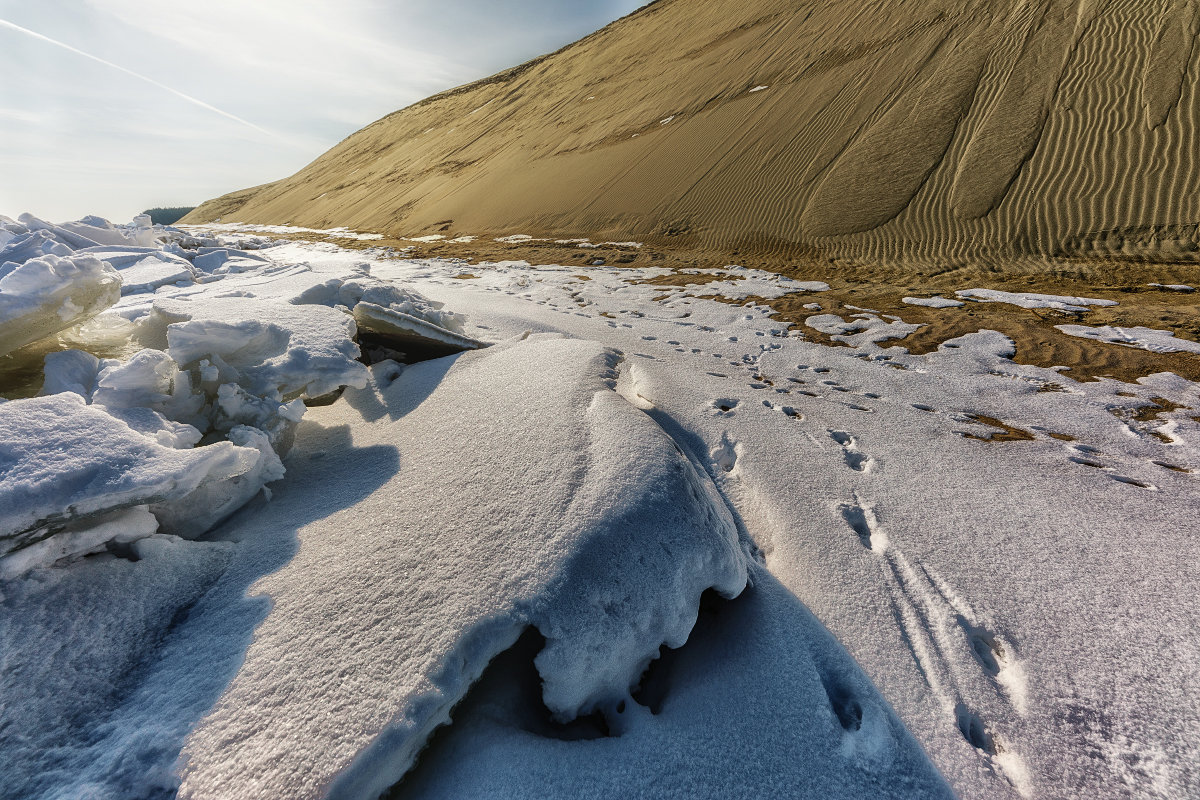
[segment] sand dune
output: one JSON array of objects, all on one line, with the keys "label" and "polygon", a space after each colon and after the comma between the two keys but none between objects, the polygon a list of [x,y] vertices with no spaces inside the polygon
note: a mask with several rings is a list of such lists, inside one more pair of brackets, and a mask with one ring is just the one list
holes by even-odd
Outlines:
[{"label": "sand dune", "polygon": [[800,5],[782,0],[660,0],[565,49],[482,81],[435,96],[369,125],[290,178],[209,201],[186,218],[190,223],[217,219],[324,227],[344,225],[407,236],[434,232],[554,234],[778,254],[930,261],[1021,255],[1200,261],[1199,47],[1200,11],[1195,0],[983,0],[950,3],[943,0],[827,0]]}]

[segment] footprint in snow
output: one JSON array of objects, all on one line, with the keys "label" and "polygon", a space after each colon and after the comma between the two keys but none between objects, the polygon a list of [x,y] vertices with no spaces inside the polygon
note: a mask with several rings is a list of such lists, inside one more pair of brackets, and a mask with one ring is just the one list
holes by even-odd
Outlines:
[{"label": "footprint in snow", "polygon": [[873,467],[876,461],[861,450],[855,437],[846,431],[829,430],[830,437],[842,448],[845,462],[851,469],[861,472],[869,472]]},{"label": "footprint in snow", "polygon": [[736,465],[739,455],[739,444],[735,440],[731,440],[727,432],[722,434],[720,442],[710,452],[710,457],[714,465],[726,473],[732,472]]},{"label": "footprint in snow", "polygon": [[738,405],[740,401],[735,398],[716,398],[710,402],[710,406],[714,409],[719,416],[730,416]]}]

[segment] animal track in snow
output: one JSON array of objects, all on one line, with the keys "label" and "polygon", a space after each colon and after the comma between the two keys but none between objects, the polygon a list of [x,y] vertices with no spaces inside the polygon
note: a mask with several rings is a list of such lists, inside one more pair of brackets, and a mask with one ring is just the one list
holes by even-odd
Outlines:
[{"label": "animal track in snow", "polygon": [[838,510],[843,519],[857,535],[865,548],[872,551],[881,553],[885,551],[888,543],[887,538],[876,518],[872,506],[862,503],[856,493],[853,502],[839,504]]},{"label": "animal track in snow", "polygon": [[804,418],[800,412],[792,406],[778,405],[769,400],[763,400],[762,403],[765,408],[778,411],[791,418],[798,420],[803,420]]},{"label": "animal track in snow", "polygon": [[710,401],[710,406],[720,415],[727,416],[732,414],[734,408],[738,406],[740,401],[735,398],[717,398]]},{"label": "animal track in snow", "polygon": [[715,465],[724,472],[732,472],[736,465],[739,455],[739,443],[735,440],[731,440],[727,432],[722,434],[720,442],[710,452],[710,457]]},{"label": "animal track in snow", "polygon": [[1019,756],[980,712],[985,710],[1002,724],[1025,712],[1027,701],[1025,676],[1011,646],[985,625],[976,611],[929,567],[909,561],[891,541],[872,504],[865,502],[855,493],[852,500],[838,505],[837,510],[843,521],[879,561],[895,617],[916,665],[927,684],[965,740],[986,759],[989,767],[1008,781],[1023,797],[1031,794],[1028,772]]},{"label": "animal track in snow", "polygon": [[850,468],[860,472],[870,472],[876,461],[860,449],[856,438],[846,431],[830,430],[829,433],[832,439],[842,447],[845,462]]},{"label": "animal track in snow", "polygon": [[[1101,470],[1108,474],[1111,479],[1120,483],[1133,486],[1151,491],[1158,491],[1158,487],[1151,483],[1116,473],[1115,469],[1099,460],[1097,456],[1104,455],[1095,448],[1082,443],[1072,442],[1066,449],[1069,454],[1066,459],[1073,463]],[[1163,466],[1160,462],[1151,461],[1154,465]],[[1176,471],[1188,471],[1180,469]]]}]

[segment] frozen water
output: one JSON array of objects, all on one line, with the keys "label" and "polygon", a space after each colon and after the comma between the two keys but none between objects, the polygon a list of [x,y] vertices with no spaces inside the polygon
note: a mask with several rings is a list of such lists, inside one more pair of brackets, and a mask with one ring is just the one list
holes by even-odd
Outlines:
[{"label": "frozen water", "polygon": [[121,278],[112,267],[93,256],[69,256],[43,255],[19,263],[11,262],[0,264],[0,356],[71,327],[92,317],[115,303],[120,298]]},{"label": "frozen water", "polygon": [[[169,509],[188,506],[191,495],[211,484],[225,484],[256,475],[264,456],[256,449],[221,443],[198,449],[177,449],[163,445],[74,394],[67,392],[51,396],[0,403],[0,504],[0,553],[7,555],[98,515],[139,505],[154,505]],[[212,523],[220,518],[222,509],[211,507],[204,512]]]}]

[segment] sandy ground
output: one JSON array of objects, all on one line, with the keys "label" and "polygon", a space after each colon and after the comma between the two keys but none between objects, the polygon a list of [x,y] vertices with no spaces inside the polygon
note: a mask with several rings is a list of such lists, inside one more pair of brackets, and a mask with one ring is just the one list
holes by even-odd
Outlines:
[{"label": "sandy ground", "polygon": [[981,258],[998,265],[1022,256],[1200,262],[1200,151],[1195,138],[1200,125],[1200,12],[1194,2],[1095,3],[1090,0],[973,0],[950,4],[936,0],[830,0],[798,6],[788,0],[660,0],[561,51],[400,110],[360,130],[290,178],[209,201],[190,215],[186,222],[241,221],[323,228],[343,225],[414,237],[450,228],[476,234],[572,235],[698,250],[721,249],[778,258],[897,259],[915,269]]},{"label": "sandy ground", "polygon": [[[509,260],[577,266],[583,276],[599,260],[607,266],[662,267],[672,272],[652,281],[668,285],[702,284],[713,276],[686,272],[735,264],[782,273],[798,279],[824,281],[831,286],[828,292],[743,301],[771,305],[780,320],[800,327],[806,337],[829,344],[840,344],[803,324],[812,315],[833,313],[847,318],[862,307],[925,326],[898,343],[917,355],[936,349],[941,342],[982,329],[1000,330],[1015,341],[1017,363],[1067,367],[1066,374],[1077,380],[1111,377],[1128,382],[1155,372],[1170,371],[1194,381],[1200,379],[1200,356],[1186,353],[1158,353],[1066,335],[1054,327],[1063,324],[1154,328],[1171,331],[1178,337],[1200,342],[1200,292],[1183,292],[1149,286],[1186,284],[1191,279],[1200,291],[1197,268],[1191,265],[1091,259],[1014,261],[1004,270],[978,264],[946,269],[916,269],[903,265],[819,259],[786,260],[732,250],[726,252],[627,246],[580,247],[551,241],[506,243],[480,239],[469,243],[423,242],[392,238],[358,241],[292,232],[278,238],[335,242],[341,247],[363,249],[392,246],[410,258],[464,259],[464,280],[488,270],[488,264]],[[934,309],[901,303],[902,297],[953,296],[956,290],[979,288],[1108,299],[1120,303],[1114,307],[1097,307],[1083,314],[1044,309],[1025,309],[1002,303],[969,303],[961,308]]]}]

